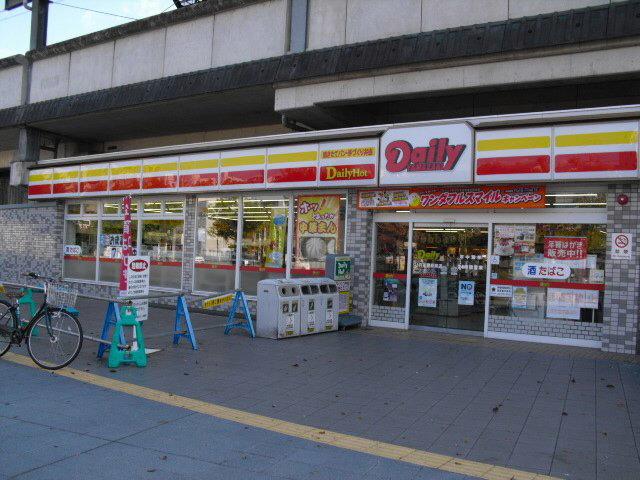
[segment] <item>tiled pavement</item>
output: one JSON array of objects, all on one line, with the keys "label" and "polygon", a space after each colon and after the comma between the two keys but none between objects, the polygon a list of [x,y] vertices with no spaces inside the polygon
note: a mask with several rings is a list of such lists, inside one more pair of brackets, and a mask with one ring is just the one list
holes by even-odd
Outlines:
[{"label": "tiled pavement", "polygon": [[0,390],[0,459],[0,479],[140,479],[232,479],[254,480],[271,479],[422,480],[474,480],[470,477],[431,469],[319,444],[157,403],[6,362],[0,362],[0,375],[11,387]]},{"label": "tiled pavement", "polygon": [[[114,378],[268,416],[434,452],[571,479],[640,479],[640,462],[635,438],[640,437],[640,368],[635,357],[617,357],[592,350],[501,341],[421,332],[394,332],[382,330],[356,330],[278,341],[248,338],[242,333],[225,337],[220,328],[197,332],[201,350],[195,353],[184,343],[176,349],[170,345],[170,334],[146,342],[166,349],[150,357],[148,368],[123,367],[114,372],[95,360],[95,346],[89,342],[74,367]],[[84,301],[79,305],[86,333],[98,333],[105,306]],[[171,310],[152,309],[152,319],[145,324],[146,335],[171,330]],[[220,323],[220,318],[194,314],[196,328]]]}]

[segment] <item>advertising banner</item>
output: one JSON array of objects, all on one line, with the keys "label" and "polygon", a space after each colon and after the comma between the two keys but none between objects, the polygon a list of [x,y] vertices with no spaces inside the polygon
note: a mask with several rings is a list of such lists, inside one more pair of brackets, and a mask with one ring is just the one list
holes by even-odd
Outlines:
[{"label": "advertising banner", "polygon": [[468,185],[467,186],[435,187],[400,189],[368,190],[359,192],[358,203],[358,209],[375,210],[391,210],[402,209],[419,210],[442,209],[482,209],[537,208],[545,208],[545,186],[517,185],[504,185],[490,186]]},{"label": "advertising banner", "polygon": [[335,253],[338,242],[340,218],[340,195],[301,195],[297,197],[298,203],[298,213],[296,219],[296,233],[295,237],[296,247],[299,257],[310,262],[325,262],[326,255]]},{"label": "advertising banner", "polygon": [[597,309],[599,305],[599,291],[593,290],[561,289],[563,288],[547,288],[547,305],[554,307],[574,307],[592,309]]},{"label": "advertising banner", "polygon": [[588,241],[586,237],[544,237],[544,257],[553,261],[573,268],[577,268],[581,269],[586,268],[587,258],[587,253]]},{"label": "advertising banner", "polygon": [[126,195],[123,200],[122,207],[124,218],[123,224],[122,245],[122,256],[120,272],[119,287],[120,292],[126,292],[128,288],[127,283],[127,258],[132,252],[132,243],[131,226],[132,222],[131,215],[131,205],[132,199],[130,195]]},{"label": "advertising banner", "polygon": [[521,271],[524,277],[528,278],[537,279],[562,280],[568,279],[572,271],[569,267],[562,265],[546,264],[530,263],[526,263],[521,266]]}]

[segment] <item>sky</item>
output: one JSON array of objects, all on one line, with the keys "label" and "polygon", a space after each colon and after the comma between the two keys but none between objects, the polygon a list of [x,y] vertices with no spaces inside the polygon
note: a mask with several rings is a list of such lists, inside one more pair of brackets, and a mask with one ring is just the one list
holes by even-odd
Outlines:
[{"label": "sky", "polygon": [[[51,44],[115,26],[124,23],[158,14],[162,12],[176,9],[173,0],[53,0],[49,7],[49,15],[47,44]],[[9,11],[4,11],[4,0],[0,0],[0,47],[0,58],[25,53],[29,47],[30,23],[30,12],[22,7]],[[89,11],[85,9],[107,12],[111,15]],[[122,18],[113,15],[118,15],[132,18]]]}]

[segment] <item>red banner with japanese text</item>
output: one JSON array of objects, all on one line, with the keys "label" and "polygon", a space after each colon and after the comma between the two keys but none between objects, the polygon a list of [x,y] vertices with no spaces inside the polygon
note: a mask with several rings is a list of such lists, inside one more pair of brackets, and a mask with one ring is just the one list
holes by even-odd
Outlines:
[{"label": "red banner with japanese text", "polygon": [[414,210],[435,209],[482,209],[545,208],[545,186],[539,185],[502,185],[488,186],[466,185],[464,186],[429,187],[420,188],[365,190],[359,191],[358,205],[359,209],[383,210],[406,209]]}]

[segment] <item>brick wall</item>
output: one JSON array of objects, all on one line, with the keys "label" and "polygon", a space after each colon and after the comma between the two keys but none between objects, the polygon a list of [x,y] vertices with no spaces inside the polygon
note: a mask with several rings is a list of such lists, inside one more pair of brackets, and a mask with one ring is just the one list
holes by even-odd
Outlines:
[{"label": "brick wall", "polygon": [[505,316],[489,316],[488,330],[494,332],[534,335],[575,339],[595,341],[600,341],[602,337],[602,324],[571,321],[569,320],[524,318]]},{"label": "brick wall", "polygon": [[357,190],[350,190],[348,195],[347,212],[346,254],[353,257],[353,312],[358,315],[366,322],[368,317],[371,254],[372,244],[372,222],[373,216],[371,212],[357,209]]},{"label": "brick wall", "polygon": [[[613,352],[633,354],[637,353],[638,337],[638,282],[640,270],[637,242],[640,234],[638,184],[621,184],[617,185],[609,185],[607,196],[607,253],[605,270],[606,282],[604,301],[604,309],[602,350]],[[629,232],[633,234],[633,245],[634,258],[630,260],[611,260],[611,233]],[[617,203],[616,199],[619,193],[624,193],[630,198],[627,205],[622,206]]]},{"label": "brick wall", "polygon": [[191,291],[193,284],[193,276],[194,254],[196,231],[196,195],[186,196],[185,203],[184,237],[183,244],[183,260],[182,283],[182,289]]},{"label": "brick wall", "polygon": [[42,275],[56,277],[61,275],[63,243],[63,208],[62,203],[41,203],[0,206],[0,280],[24,283],[26,279],[21,274],[32,271]]},{"label": "brick wall", "polygon": [[400,323],[404,323],[405,319],[405,308],[401,307],[380,306],[376,305],[372,305],[371,310],[371,315],[370,320],[375,321],[389,322]]}]

